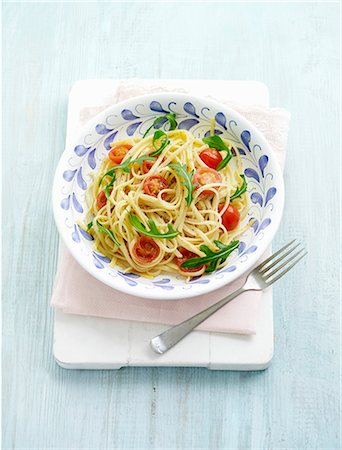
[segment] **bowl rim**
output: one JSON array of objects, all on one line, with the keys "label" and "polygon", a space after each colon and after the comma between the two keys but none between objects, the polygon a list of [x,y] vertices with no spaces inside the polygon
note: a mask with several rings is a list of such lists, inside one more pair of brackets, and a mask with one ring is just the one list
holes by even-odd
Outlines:
[{"label": "bowl rim", "polygon": [[[65,149],[60,156],[55,172],[52,191],[52,205],[54,218],[59,234],[68,250],[81,267],[89,274],[114,290],[120,291],[133,297],[144,298],[152,300],[179,300],[208,294],[230,284],[239,278],[247,274],[264,253],[272,241],[279,227],[283,215],[285,200],[285,191],[283,174],[276,156],[271,146],[262,133],[247,119],[234,109],[208,97],[176,92],[163,92],[161,93],[151,93],[133,97],[111,105],[96,115],[85,124],[77,135]],[[160,291],[159,289],[143,290],[137,295],[132,291],[132,287],[127,284],[115,285],[115,278],[110,278],[78,256],[77,248],[68,244],[69,240],[66,235],[66,231],[59,211],[58,195],[59,177],[63,170],[64,158],[70,154],[68,150],[74,148],[83,137],[85,128],[94,128],[111,110],[126,107],[131,103],[146,102],[159,99],[162,101],[172,96],[172,100],[180,101],[185,100],[198,102],[219,110],[235,117],[258,138],[258,142],[265,152],[270,156],[274,173],[274,177],[277,181],[278,194],[278,213],[272,217],[272,222],[267,232],[267,238],[259,243],[257,252],[253,253],[242,267],[244,269],[231,272],[231,276],[228,280],[224,277],[202,286],[198,291],[198,286],[193,285],[193,289],[188,289],[173,291]]]}]

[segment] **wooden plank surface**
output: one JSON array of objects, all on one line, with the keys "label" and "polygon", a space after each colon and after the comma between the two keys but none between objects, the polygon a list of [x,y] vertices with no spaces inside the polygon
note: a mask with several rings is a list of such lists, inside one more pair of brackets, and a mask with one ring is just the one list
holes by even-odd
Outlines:
[{"label": "wooden plank surface", "polygon": [[[340,445],[338,420],[339,374],[339,281],[337,267],[340,262],[338,233],[339,211],[339,171],[340,161],[338,128],[339,68],[338,49],[339,7],[338,3],[104,3],[4,3],[3,12],[4,73],[3,174],[4,185],[3,206],[3,328],[4,340],[3,363],[3,449],[63,449],[338,449]],[[310,257],[274,289],[275,311],[275,356],[271,367],[263,373],[241,373],[211,372],[205,369],[128,368],[118,371],[66,371],[55,365],[52,354],[52,312],[49,305],[57,254],[57,232],[53,222],[50,199],[53,173],[65,141],[67,93],[75,79],[104,77],[257,79],[269,85],[272,104],[286,107],[293,113],[285,180],[287,196],[284,220],[275,241],[275,248],[294,237],[301,239],[308,248]]]}]

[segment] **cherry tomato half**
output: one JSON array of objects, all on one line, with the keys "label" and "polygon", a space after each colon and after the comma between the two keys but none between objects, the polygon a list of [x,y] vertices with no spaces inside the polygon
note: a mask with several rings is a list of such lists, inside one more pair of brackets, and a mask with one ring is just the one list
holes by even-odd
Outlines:
[{"label": "cherry tomato half", "polygon": [[142,166],[142,170],[144,174],[145,172],[145,174],[149,172],[153,165],[154,165],[155,161],[151,160],[144,160]]},{"label": "cherry tomato half", "polygon": [[98,210],[100,210],[107,202],[107,198],[104,192],[105,191],[100,191],[98,195],[97,194],[96,203]]},{"label": "cherry tomato half", "polygon": [[[240,214],[236,207],[232,206],[230,203],[227,209],[223,214],[222,217],[222,223],[227,230],[230,231],[234,230],[238,225],[239,223],[240,218]],[[223,208],[225,204],[220,204],[218,209],[219,213]]]},{"label": "cherry tomato half", "polygon": [[143,189],[146,194],[155,197],[157,197],[160,191],[169,187],[167,180],[163,177],[159,175],[154,175],[149,177],[148,177],[144,180],[143,185]]},{"label": "cherry tomato half", "polygon": [[176,263],[182,272],[196,272],[200,270],[205,266],[203,265],[199,266],[195,268],[184,268],[180,265],[189,259],[198,257],[198,255],[188,250],[183,247],[178,248],[178,250],[182,255],[182,257],[176,257],[175,260]]},{"label": "cherry tomato half", "polygon": [[[208,168],[202,167],[198,169],[197,169],[194,175],[194,176],[193,180],[196,185],[196,189],[207,184],[216,183],[220,183],[222,182],[222,178],[220,174],[215,170],[211,168]],[[209,197],[213,195],[213,192],[209,190],[205,190],[200,193],[204,196]]]},{"label": "cherry tomato half", "polygon": [[211,148],[207,148],[200,153],[200,159],[209,167],[213,169],[217,169],[217,167],[222,160],[222,156],[221,156],[220,152],[215,149]]},{"label": "cherry tomato half", "polygon": [[151,237],[145,236],[140,236],[133,247],[133,255],[136,260],[142,264],[150,263],[157,258],[160,252],[160,248],[156,242]]},{"label": "cherry tomato half", "polygon": [[131,145],[127,144],[124,144],[113,147],[108,154],[109,159],[115,163],[116,164],[121,164],[122,161],[128,152],[132,147]]}]

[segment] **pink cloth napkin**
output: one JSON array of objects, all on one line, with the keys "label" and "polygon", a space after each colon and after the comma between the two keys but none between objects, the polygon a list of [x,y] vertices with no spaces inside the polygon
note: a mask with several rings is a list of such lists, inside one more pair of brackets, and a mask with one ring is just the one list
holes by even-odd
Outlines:
[{"label": "pink cloth napkin", "polygon": [[[150,300],[128,295],[107,286],[97,280],[85,271],[73,258],[61,242],[59,262],[52,297],[52,306],[65,313],[103,317],[145,322],[168,324],[176,324],[202,310],[231,293],[243,284],[244,278],[240,278],[233,283],[208,294],[193,298],[174,301],[162,301]],[[199,326],[198,330],[244,334],[256,334],[259,307],[262,293],[258,292],[249,292],[241,295],[208,319]],[[232,107],[238,111],[255,124],[268,140],[279,160],[281,167],[284,167],[288,131],[290,116],[288,112],[280,108],[268,108],[258,107],[248,108],[228,103]],[[158,85],[142,86],[137,82],[127,82],[120,84],[114,96],[116,102],[122,101],[128,98],[150,92],[169,91],[168,86]],[[109,105],[98,108],[87,108],[80,111],[80,120],[84,123]]]}]

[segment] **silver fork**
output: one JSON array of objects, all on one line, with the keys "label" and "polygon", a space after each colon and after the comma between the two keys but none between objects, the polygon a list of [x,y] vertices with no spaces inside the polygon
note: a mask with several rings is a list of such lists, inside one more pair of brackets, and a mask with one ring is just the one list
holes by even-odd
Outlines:
[{"label": "silver fork", "polygon": [[192,330],[218,310],[242,293],[251,290],[262,290],[268,287],[283,276],[301,260],[307,253],[302,247],[298,251],[294,252],[301,244],[293,240],[272,255],[257,266],[249,273],[243,286],[225,298],[201,312],[177,325],[173,326],[151,340],[151,346],[155,352],[162,354],[166,352],[192,331]]}]

